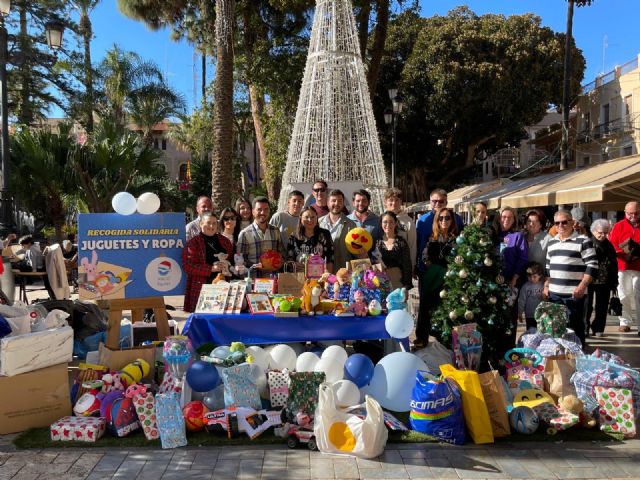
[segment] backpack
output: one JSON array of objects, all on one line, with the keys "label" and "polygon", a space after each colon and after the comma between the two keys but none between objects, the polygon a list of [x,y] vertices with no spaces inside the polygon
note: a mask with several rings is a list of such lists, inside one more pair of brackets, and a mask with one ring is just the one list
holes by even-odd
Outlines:
[{"label": "backpack", "polygon": [[132,399],[127,397],[122,397],[114,400],[110,408],[110,414],[109,429],[116,437],[124,437],[141,428],[136,412],[135,406]]}]

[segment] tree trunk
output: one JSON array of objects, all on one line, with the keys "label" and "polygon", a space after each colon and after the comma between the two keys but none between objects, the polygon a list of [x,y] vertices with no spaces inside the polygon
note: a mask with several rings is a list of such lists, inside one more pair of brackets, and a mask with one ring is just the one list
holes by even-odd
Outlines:
[{"label": "tree trunk", "polygon": [[206,58],[207,58],[205,53],[202,54],[201,63],[202,74],[201,79],[201,89],[202,101],[206,103]]},{"label": "tree trunk", "polygon": [[360,50],[361,56],[363,61],[365,61],[368,38],[369,18],[371,10],[371,3],[369,0],[365,0],[361,2],[361,7],[359,11],[357,16],[356,21],[358,28],[358,35],[360,46]]},{"label": "tree trunk", "polygon": [[375,92],[380,69],[381,60],[383,55],[387,34],[389,18],[390,0],[378,0],[377,5],[377,17],[372,48],[370,52],[370,59],[369,68],[367,74],[367,81],[371,100],[373,100]]},{"label": "tree trunk", "polygon": [[31,41],[27,26],[27,11],[25,3],[19,3],[19,24],[20,32],[18,38],[20,49],[23,59],[23,63],[20,68],[21,72],[20,77],[20,87],[19,98],[20,108],[18,118],[18,123],[24,125],[30,125],[33,121],[33,113],[31,105],[31,86],[30,76],[31,48]]},{"label": "tree trunk", "polygon": [[257,91],[257,87],[249,81],[248,85],[250,97],[251,110],[255,134],[255,139],[258,151],[261,178],[266,179],[266,186],[269,193],[269,198],[277,198],[271,196],[273,192],[273,177],[275,172],[271,172],[267,176],[267,159],[266,142],[262,122],[262,116],[264,108],[264,98],[262,94]]},{"label": "tree trunk", "polygon": [[235,4],[235,0],[217,0],[216,5],[216,15],[215,24],[217,51],[216,50],[217,62],[214,89],[213,149],[212,154],[212,198],[215,209],[220,209],[231,205],[231,180],[233,145],[233,64],[234,60],[233,45],[233,28]]},{"label": "tree trunk", "polygon": [[561,155],[560,162],[560,170],[566,170],[569,156],[568,134],[569,128],[569,114],[570,107],[569,88],[571,73],[571,48],[572,28],[574,4],[574,0],[568,0],[567,20],[565,46],[563,81],[562,115],[561,146],[560,151]]},{"label": "tree trunk", "polygon": [[88,12],[83,9],[80,20],[80,29],[83,40],[84,54],[84,68],[85,106],[84,110],[85,118],[85,128],[88,133],[92,133],[94,128],[93,115],[93,106],[94,102],[93,87],[93,74],[90,48],[92,33],[92,27]]}]

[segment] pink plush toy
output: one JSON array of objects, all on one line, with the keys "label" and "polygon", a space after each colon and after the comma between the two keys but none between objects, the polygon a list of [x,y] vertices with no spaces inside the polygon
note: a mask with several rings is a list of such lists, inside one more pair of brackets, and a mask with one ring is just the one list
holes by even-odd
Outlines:
[{"label": "pink plush toy", "polygon": [[358,289],[354,294],[354,298],[355,302],[349,306],[347,310],[353,312],[357,316],[366,316],[368,311],[368,307],[365,301],[365,296],[362,290]]},{"label": "pink plush toy", "polygon": [[131,385],[126,389],[125,393],[125,397],[132,398],[132,400],[135,396],[140,395],[144,396],[145,395],[147,391],[147,387],[145,385],[136,383],[132,385]]},{"label": "pink plush toy", "polygon": [[124,392],[125,388],[120,377],[119,373],[112,372],[107,374],[103,375],[102,380],[103,382],[102,393],[108,393],[115,390],[120,390]]}]

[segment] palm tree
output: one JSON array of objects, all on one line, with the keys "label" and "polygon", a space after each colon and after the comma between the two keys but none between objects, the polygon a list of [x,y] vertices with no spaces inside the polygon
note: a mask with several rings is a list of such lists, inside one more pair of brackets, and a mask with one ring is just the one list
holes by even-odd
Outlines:
[{"label": "palm tree", "polygon": [[167,118],[184,113],[185,103],[183,97],[179,95],[166,85],[151,85],[132,93],[129,103],[129,108],[130,120],[134,123],[141,129],[144,141],[150,145],[153,141],[153,127]]},{"label": "palm tree", "polygon": [[94,127],[93,116],[93,104],[94,100],[93,85],[93,69],[91,59],[91,52],[90,48],[92,36],[92,24],[90,18],[91,11],[96,7],[100,0],[73,0],[74,5],[80,11],[79,31],[82,37],[84,54],[83,59],[85,95],[85,102],[84,110],[86,131],[91,133]]}]

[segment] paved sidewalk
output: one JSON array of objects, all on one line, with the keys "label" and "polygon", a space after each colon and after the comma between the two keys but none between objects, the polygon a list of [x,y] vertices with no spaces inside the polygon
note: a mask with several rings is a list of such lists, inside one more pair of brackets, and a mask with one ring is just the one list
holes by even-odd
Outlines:
[{"label": "paved sidewalk", "polygon": [[640,478],[640,439],[626,442],[568,443],[542,442],[459,447],[434,444],[413,444],[389,445],[381,457],[371,460],[365,460],[323,454],[302,449],[290,450],[284,446],[207,448],[192,447],[173,450],[162,450],[141,448],[133,450],[77,449],[52,449],[32,451],[15,451],[6,442],[6,435],[0,444],[0,479],[105,479],[109,478],[134,479],[272,479],[276,480],[295,479],[517,479],[591,479]]}]

